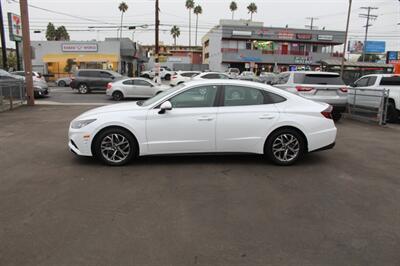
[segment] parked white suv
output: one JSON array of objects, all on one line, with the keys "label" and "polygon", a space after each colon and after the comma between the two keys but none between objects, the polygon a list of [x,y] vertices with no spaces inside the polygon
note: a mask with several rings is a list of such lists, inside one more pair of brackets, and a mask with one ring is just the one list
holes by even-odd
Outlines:
[{"label": "parked white suv", "polygon": [[333,107],[332,117],[336,121],[340,120],[342,112],[345,112],[347,103],[347,96],[348,88],[343,81],[339,74],[330,72],[300,71],[296,71],[292,72],[284,72],[278,75],[277,81],[274,84],[275,87],[283,89],[299,95],[311,100],[328,103]]},{"label": "parked white suv", "polygon": [[[165,67],[160,67],[160,75],[161,79],[170,80],[172,76],[175,72],[170,70],[169,68]],[[148,79],[152,79],[156,76],[157,68],[154,68],[149,71],[144,71],[141,73],[141,77],[148,78]]]},{"label": "parked white suv", "polygon": [[202,72],[198,71],[179,71],[172,75],[170,83],[171,86],[175,86],[183,83],[190,80],[195,76],[199,75]]},{"label": "parked white suv", "polygon": [[[362,77],[356,81],[351,85],[350,93],[348,99],[349,104],[353,104],[360,105],[367,107],[378,108],[380,104],[380,98],[376,97],[371,97],[371,95],[380,96],[383,89],[389,89],[389,98],[387,116],[387,122],[395,122],[399,119],[400,113],[400,75],[390,74],[370,74]],[[366,90],[365,93],[357,95],[355,99],[354,98],[353,87],[360,91]],[[377,90],[377,92],[373,93],[374,91],[369,90]]]}]

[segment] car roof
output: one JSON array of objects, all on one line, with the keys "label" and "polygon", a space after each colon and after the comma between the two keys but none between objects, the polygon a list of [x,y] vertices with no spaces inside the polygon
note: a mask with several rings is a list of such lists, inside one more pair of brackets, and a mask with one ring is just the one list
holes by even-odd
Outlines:
[{"label": "car roof", "polygon": [[314,74],[319,75],[317,74],[328,75],[339,75],[338,73],[334,72],[330,72],[314,71],[289,71],[285,72],[281,72],[284,73],[292,73],[309,74]]}]

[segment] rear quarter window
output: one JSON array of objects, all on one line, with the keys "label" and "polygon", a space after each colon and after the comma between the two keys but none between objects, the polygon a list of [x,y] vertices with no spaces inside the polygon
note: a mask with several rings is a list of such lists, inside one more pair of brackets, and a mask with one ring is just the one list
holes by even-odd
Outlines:
[{"label": "rear quarter window", "polygon": [[396,76],[394,77],[383,77],[380,83],[380,85],[387,86],[400,86],[400,77]]},{"label": "rear quarter window", "polygon": [[313,74],[295,73],[294,79],[294,83],[299,84],[304,84],[325,85],[345,85],[345,84],[342,79],[339,75],[323,74]]}]

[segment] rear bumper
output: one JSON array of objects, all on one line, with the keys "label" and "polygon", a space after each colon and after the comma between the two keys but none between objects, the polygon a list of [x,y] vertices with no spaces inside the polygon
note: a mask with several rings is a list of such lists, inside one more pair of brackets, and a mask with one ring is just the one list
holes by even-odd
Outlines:
[{"label": "rear bumper", "polygon": [[337,130],[335,126],[331,128],[319,131],[312,133],[307,136],[308,144],[308,151],[311,152],[328,149],[336,140]]},{"label": "rear bumper", "polygon": [[313,152],[317,152],[326,150],[333,149],[335,147],[336,143],[337,142],[333,142],[333,143],[326,146],[320,148],[316,150],[311,151]]}]

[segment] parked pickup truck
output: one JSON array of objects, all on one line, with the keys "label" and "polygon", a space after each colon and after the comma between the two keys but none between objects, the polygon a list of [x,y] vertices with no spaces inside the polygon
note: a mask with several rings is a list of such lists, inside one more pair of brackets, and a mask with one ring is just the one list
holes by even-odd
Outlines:
[{"label": "parked pickup truck", "polygon": [[[368,96],[369,95],[380,96],[383,89],[389,90],[389,97],[387,117],[387,122],[397,122],[399,118],[400,114],[400,75],[388,74],[370,74],[362,77],[350,85],[351,86],[348,97],[348,104],[354,104],[359,105],[367,107],[378,108],[381,103],[381,98]],[[354,98],[354,92],[352,91],[355,87],[357,89],[357,93],[362,92]],[[362,93],[364,89],[366,91]],[[373,91],[376,90],[376,93]]]}]

